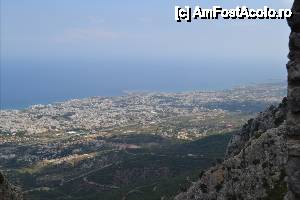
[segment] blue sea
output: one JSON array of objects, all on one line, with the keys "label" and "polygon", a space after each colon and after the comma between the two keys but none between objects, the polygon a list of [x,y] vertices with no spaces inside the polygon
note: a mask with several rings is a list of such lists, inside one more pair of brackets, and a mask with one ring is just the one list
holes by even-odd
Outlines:
[{"label": "blue sea", "polygon": [[46,104],[70,99],[97,96],[110,96],[123,95],[125,91],[148,91],[179,92],[201,90],[218,90],[227,89],[237,86],[257,83],[270,82],[270,80],[284,80],[286,77],[285,63],[250,62],[246,63],[234,61],[229,62],[207,61],[196,62],[192,61],[177,62],[173,61],[99,61],[95,62],[85,61],[41,61],[3,61],[1,64],[1,109],[22,109],[34,104]]}]

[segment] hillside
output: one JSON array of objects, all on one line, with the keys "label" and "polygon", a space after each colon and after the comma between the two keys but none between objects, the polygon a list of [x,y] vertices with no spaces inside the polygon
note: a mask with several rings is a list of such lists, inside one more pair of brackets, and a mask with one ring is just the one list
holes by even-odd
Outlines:
[{"label": "hillside", "polygon": [[250,200],[261,199],[270,200],[283,199],[288,190],[286,181],[285,166],[287,162],[287,151],[285,131],[285,121],[287,113],[287,102],[286,97],[281,104],[276,108],[272,106],[264,112],[261,113],[254,119],[249,120],[238,133],[233,136],[228,146],[224,162],[206,171],[201,177],[188,191],[177,196],[176,200],[193,199],[205,200],[218,199],[239,199]]}]

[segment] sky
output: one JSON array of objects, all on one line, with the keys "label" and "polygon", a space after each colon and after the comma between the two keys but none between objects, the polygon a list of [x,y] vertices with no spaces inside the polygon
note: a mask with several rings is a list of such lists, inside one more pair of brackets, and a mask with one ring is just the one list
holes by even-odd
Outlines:
[{"label": "sky", "polygon": [[169,1],[153,0],[149,1],[131,0],[122,1],[114,0],[104,1],[100,0],[1,0],[1,59],[6,60],[70,60],[74,59],[87,60],[156,60],[176,60],[198,62],[211,59],[218,60],[232,60],[247,61],[272,59],[275,61],[282,62],[281,58],[287,54],[287,41],[289,32],[285,20],[255,20],[251,21],[245,20],[226,21],[222,20],[210,21],[197,21],[190,23],[177,23],[174,19],[174,6],[197,5],[204,7],[210,7],[214,5],[219,5],[226,8],[230,8],[240,5],[256,8],[266,5],[273,8],[291,8],[291,0],[259,0],[243,1],[239,0],[217,1],[206,0],[198,1]]}]

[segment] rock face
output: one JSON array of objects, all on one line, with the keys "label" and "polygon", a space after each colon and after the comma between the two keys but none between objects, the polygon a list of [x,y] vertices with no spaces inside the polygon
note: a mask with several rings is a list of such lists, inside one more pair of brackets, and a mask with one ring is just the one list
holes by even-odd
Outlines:
[{"label": "rock face", "polygon": [[288,197],[290,199],[300,199],[300,0],[295,0],[292,10],[293,12],[293,17],[288,20],[288,23],[291,28],[290,40],[289,44],[290,52],[288,56],[290,60],[287,65],[288,75],[288,104],[287,127],[287,136],[288,156],[288,160],[286,168],[286,171],[288,175],[288,182],[290,191]]},{"label": "rock face", "polygon": [[22,200],[23,198],[21,193],[19,189],[9,184],[8,182],[2,173],[0,171],[0,200]]},{"label": "rock face", "polygon": [[175,199],[180,200],[188,199],[211,200],[251,200],[264,199],[269,200],[283,199],[288,190],[286,180],[285,166],[287,162],[288,152],[286,141],[286,128],[285,121],[287,114],[287,100],[286,97],[277,108],[272,106],[264,112],[259,114],[257,118],[249,120],[247,124],[242,128],[240,132],[233,137],[228,147],[224,162],[208,170],[201,176],[199,181],[194,184],[186,193],[179,194]]}]

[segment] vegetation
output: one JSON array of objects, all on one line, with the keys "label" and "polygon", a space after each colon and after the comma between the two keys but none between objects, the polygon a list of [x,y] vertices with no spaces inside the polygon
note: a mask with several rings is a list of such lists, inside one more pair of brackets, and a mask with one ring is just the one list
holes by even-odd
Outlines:
[{"label": "vegetation", "polygon": [[[126,198],[128,200],[140,200],[138,199],[151,200],[160,199],[162,196],[165,199],[171,199],[178,193],[187,189],[190,184],[198,178],[201,171],[213,165],[217,159],[222,159],[231,134],[223,134],[210,136],[196,141],[188,142],[169,141],[154,135],[131,135],[120,137],[112,137],[107,141],[121,142],[145,146],[145,148],[133,149],[128,149],[109,152],[109,158],[116,158],[116,161],[107,167],[98,168],[97,162],[90,163],[86,161],[66,170],[63,164],[55,167],[41,168],[38,171],[34,166],[32,170],[25,168],[22,172],[19,177],[25,187],[29,189],[26,194],[27,198],[35,200],[40,199],[46,200],[65,199],[76,199],[80,200],[99,199],[109,200]],[[61,185],[57,180],[64,179],[65,181],[70,177],[75,177],[79,177]],[[148,148],[146,144],[159,142],[165,145]],[[81,168],[85,162],[86,165],[91,164],[91,168]],[[42,190],[36,188],[48,186],[49,190]],[[100,156],[97,160],[108,153],[106,152]],[[83,171],[87,175],[81,176]],[[87,172],[92,170],[92,174]]]}]

